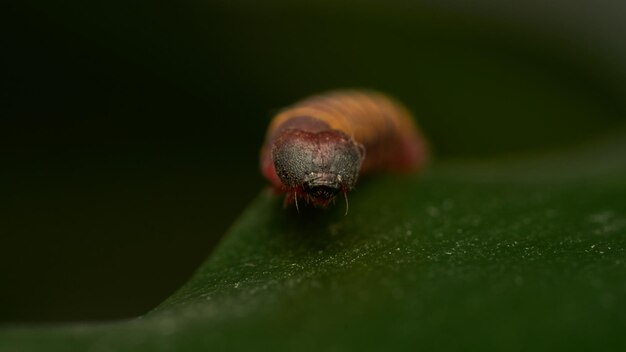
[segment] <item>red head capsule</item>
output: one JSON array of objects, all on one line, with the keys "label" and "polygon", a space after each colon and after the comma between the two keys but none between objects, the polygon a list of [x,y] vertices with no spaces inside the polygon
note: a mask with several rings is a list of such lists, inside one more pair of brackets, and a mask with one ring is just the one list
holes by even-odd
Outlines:
[{"label": "red head capsule", "polygon": [[347,194],[354,186],[359,175],[378,170],[413,171],[422,167],[428,159],[427,144],[415,125],[408,111],[400,104],[380,93],[359,91],[339,91],[308,98],[281,112],[271,122],[261,154],[261,169],[263,174],[272,184],[276,190],[287,193],[286,202],[295,201],[297,207],[299,198],[318,206],[325,207],[340,193]]}]

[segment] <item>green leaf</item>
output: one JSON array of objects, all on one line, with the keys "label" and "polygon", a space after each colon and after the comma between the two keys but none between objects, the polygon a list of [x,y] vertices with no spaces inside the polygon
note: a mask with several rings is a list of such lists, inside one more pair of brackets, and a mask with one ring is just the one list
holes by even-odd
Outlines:
[{"label": "green leaf", "polygon": [[214,350],[438,350],[478,349],[483,350],[622,350],[626,345],[626,177],[626,134],[622,133],[598,142],[569,150],[534,156],[487,161],[442,161],[417,176],[377,175],[362,179],[350,197],[350,213],[344,217],[341,202],[327,211],[283,209],[281,198],[263,191],[233,226],[219,247],[188,283],[154,311],[139,319],[113,323],[39,327],[7,327],[0,331],[0,351],[44,351],[91,350],[95,351]]}]

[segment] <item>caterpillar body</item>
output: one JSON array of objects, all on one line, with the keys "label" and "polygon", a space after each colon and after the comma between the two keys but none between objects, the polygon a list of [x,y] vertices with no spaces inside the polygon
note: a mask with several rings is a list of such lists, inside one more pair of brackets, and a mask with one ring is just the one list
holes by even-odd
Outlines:
[{"label": "caterpillar body", "polygon": [[261,152],[260,161],[262,173],[277,191],[286,193],[285,203],[295,202],[297,208],[299,198],[318,207],[326,207],[340,192],[345,196],[347,206],[347,192],[353,188],[359,176],[366,173],[385,170],[409,172],[422,168],[428,159],[427,143],[407,109],[400,103],[382,93],[352,90],[332,92],[307,98],[282,111],[275,116],[269,126]]}]

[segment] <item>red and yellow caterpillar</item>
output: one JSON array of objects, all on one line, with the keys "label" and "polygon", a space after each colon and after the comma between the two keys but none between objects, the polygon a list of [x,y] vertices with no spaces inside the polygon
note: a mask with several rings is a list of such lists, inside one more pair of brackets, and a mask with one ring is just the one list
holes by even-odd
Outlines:
[{"label": "red and yellow caterpillar", "polygon": [[274,117],[268,129],[260,160],[262,173],[271,183],[276,190],[287,193],[286,202],[295,201],[297,207],[299,198],[318,206],[324,207],[340,193],[347,194],[354,186],[360,174],[383,170],[411,172],[422,168],[428,159],[428,149],[426,141],[416,126],[410,114],[402,104],[383,94],[377,92],[355,91],[338,91],[307,98],[284,110]]}]

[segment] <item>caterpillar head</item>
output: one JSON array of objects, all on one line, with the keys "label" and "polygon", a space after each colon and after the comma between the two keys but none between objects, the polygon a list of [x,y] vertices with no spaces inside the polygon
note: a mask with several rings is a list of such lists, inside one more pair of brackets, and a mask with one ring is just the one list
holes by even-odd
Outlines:
[{"label": "caterpillar head", "polygon": [[318,132],[309,132],[296,129],[288,129],[277,138],[272,149],[272,158],[276,172],[289,194],[296,198],[301,197],[316,206],[326,207],[339,193],[345,193],[352,189],[357,180],[365,152],[363,146],[355,142],[344,133],[336,130],[326,130]]}]

